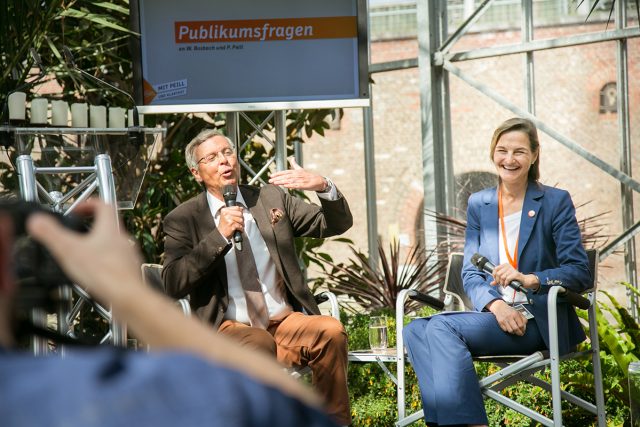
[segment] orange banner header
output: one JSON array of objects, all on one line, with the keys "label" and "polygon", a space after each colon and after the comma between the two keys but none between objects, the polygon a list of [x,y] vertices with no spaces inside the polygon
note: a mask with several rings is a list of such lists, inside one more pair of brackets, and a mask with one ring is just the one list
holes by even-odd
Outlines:
[{"label": "orange banner header", "polygon": [[230,42],[247,42],[281,40],[295,40],[341,38],[355,38],[357,34],[357,18],[353,16],[345,16],[341,17],[294,18],[272,19],[244,20],[202,21],[175,21],[175,43],[207,43]]}]

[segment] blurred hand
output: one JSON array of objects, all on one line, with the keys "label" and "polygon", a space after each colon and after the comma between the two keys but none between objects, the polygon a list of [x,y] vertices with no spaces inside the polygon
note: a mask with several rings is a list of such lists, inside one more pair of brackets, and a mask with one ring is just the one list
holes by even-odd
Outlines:
[{"label": "blurred hand", "polygon": [[[164,295],[143,286],[140,271],[141,260],[138,249],[128,241],[126,233],[118,232],[115,210],[95,199],[78,206],[77,214],[94,214],[94,223],[89,233],[77,233],[66,228],[48,214],[34,214],[28,219],[27,229],[31,236],[46,246],[71,279],[85,288],[95,297],[106,303],[110,303],[115,315],[131,329],[135,335],[156,350],[185,351],[247,374],[259,381],[280,389],[285,393],[298,398],[311,405],[320,407],[321,400],[302,383],[291,378],[274,359],[265,355],[248,351],[229,338],[216,333],[212,328],[194,317],[187,317]],[[3,223],[0,217],[0,234]],[[238,209],[227,208],[232,213]]]},{"label": "blurred hand", "polygon": [[308,172],[296,163],[295,159],[291,158],[288,160],[293,168],[289,170],[279,171],[272,174],[269,180],[269,183],[291,189],[314,191],[321,191],[325,189],[326,182],[322,176],[314,173]]},{"label": "blurred hand", "polygon": [[113,208],[96,199],[92,199],[78,206],[76,213],[81,216],[93,215],[94,219],[92,227],[87,233],[79,233],[64,227],[54,218],[45,214],[33,214],[27,220],[27,231],[50,251],[59,264],[73,281],[87,289],[93,296],[110,301],[113,296],[119,294],[128,287],[137,285],[141,286],[140,273],[141,258],[137,247],[129,241],[128,234],[118,231],[118,220]]}]

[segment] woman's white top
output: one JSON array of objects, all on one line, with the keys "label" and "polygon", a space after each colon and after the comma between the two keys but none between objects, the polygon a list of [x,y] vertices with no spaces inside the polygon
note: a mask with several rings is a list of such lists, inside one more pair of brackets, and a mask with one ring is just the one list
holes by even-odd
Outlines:
[{"label": "woman's white top", "polygon": [[[515,252],[516,244],[519,234],[521,220],[522,210],[504,217],[504,226],[508,248],[512,259],[516,256]],[[506,286],[505,287],[497,286],[503,297],[503,300],[509,304],[520,303],[527,303],[527,299],[524,293],[516,291],[510,287]],[[501,226],[499,226],[499,263],[502,264],[509,262],[504,245],[503,235]]]}]

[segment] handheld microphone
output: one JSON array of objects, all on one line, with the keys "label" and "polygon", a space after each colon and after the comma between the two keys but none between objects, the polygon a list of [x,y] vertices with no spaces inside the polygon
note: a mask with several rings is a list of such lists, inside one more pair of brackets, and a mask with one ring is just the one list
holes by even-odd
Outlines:
[{"label": "handheld microphone", "polygon": [[[485,272],[492,275],[495,267],[487,258],[483,256],[476,252],[471,258],[470,262],[480,270]],[[529,291],[518,281],[514,280],[507,284],[509,287],[525,294],[528,300],[531,304],[531,300],[529,297]]]},{"label": "handheld microphone", "polygon": [[[225,207],[231,207],[236,206],[236,198],[237,196],[236,187],[232,185],[225,185],[223,188],[223,196],[225,203]],[[242,250],[242,235],[240,231],[236,230],[233,235],[233,240],[235,245],[238,250]]]},{"label": "handheld microphone", "polygon": [[[40,56],[33,47],[28,50],[34,62],[40,70],[38,75],[33,80],[25,82],[9,92],[7,94],[4,101],[2,109],[2,125],[5,129],[0,132],[0,145],[8,149],[12,144],[12,139],[10,130],[8,128],[10,124],[9,113],[9,96],[12,94],[28,87],[32,87],[46,76],[45,69]],[[17,72],[14,67],[12,70],[12,76],[16,77]]]},{"label": "handheld microphone", "polygon": [[79,68],[75,61],[74,57],[68,46],[64,45],[62,47],[64,59],[67,66],[73,69],[83,76],[88,78],[91,80],[116,91],[125,96],[131,101],[133,112],[133,127],[129,127],[129,139],[139,148],[144,142],[144,134],[140,128],[138,111],[136,103],[134,99],[130,94],[119,88]]}]

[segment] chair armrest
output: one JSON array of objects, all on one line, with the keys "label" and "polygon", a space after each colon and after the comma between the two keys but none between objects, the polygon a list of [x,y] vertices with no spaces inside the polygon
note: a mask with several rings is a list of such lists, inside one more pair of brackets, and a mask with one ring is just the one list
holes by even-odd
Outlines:
[{"label": "chair armrest", "polygon": [[442,301],[416,290],[413,290],[409,293],[408,298],[422,303],[438,310],[443,310],[446,304]]},{"label": "chair armrest", "polygon": [[320,304],[325,302],[329,300],[331,298],[327,295],[326,295],[324,291],[314,295],[314,299],[317,304]]},{"label": "chair armrest", "polygon": [[320,304],[329,300],[330,304],[330,308],[331,316],[338,320],[340,320],[339,306],[336,295],[332,292],[328,291],[322,291],[315,295],[314,294],[314,298],[317,304]]},{"label": "chair armrest", "polygon": [[549,346],[550,356],[552,360],[559,360],[560,356],[558,338],[558,308],[557,303],[559,297],[566,299],[566,301],[579,308],[587,309],[591,306],[591,302],[586,298],[575,292],[571,291],[560,285],[555,285],[550,287],[547,298],[549,337]]},{"label": "chair armrest", "polygon": [[586,310],[592,305],[589,299],[576,292],[570,290],[560,285],[555,285],[558,289],[557,294],[561,297],[565,299],[570,304],[581,309]]},{"label": "chair armrest", "polygon": [[405,354],[403,334],[404,324],[404,305],[407,299],[412,299],[423,303],[439,310],[444,309],[444,302],[418,291],[414,289],[403,289],[398,294],[396,300],[396,355],[398,366],[398,373],[404,369],[404,360]]},{"label": "chair armrest", "polygon": [[444,303],[437,299],[413,289],[403,289],[398,294],[396,301],[396,335],[397,345],[396,347],[398,359],[404,358],[404,343],[402,334],[404,326],[404,304],[407,299],[413,299],[433,307],[440,310],[444,308]]},{"label": "chair armrest", "polygon": [[184,315],[188,317],[191,316],[191,308],[190,304],[188,300],[183,298],[175,301],[176,305],[178,305],[181,309]]}]

